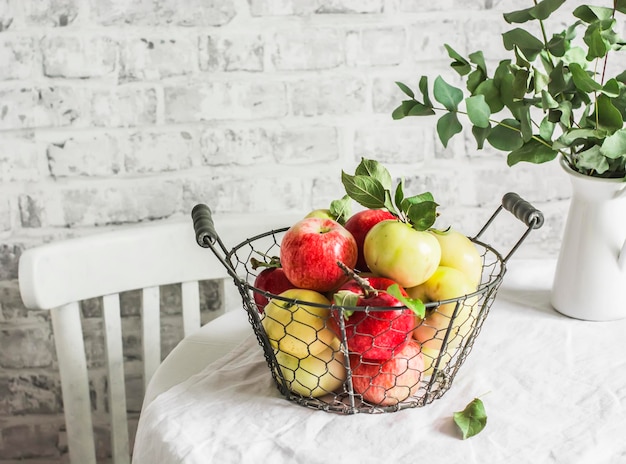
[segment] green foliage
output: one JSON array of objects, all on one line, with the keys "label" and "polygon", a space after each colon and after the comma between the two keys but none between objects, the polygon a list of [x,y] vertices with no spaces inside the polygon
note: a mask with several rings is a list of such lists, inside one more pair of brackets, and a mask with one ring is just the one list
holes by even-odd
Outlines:
[{"label": "green foliage", "polygon": [[374,160],[362,158],[353,175],[348,174],[343,171],[341,177],[347,196],[366,208],[375,209],[386,209],[400,220],[409,224],[415,229],[421,231],[429,229],[435,222],[437,215],[436,209],[439,205],[435,202],[431,193],[427,192],[405,198],[404,189],[404,182],[400,181],[393,190],[393,181],[389,172],[383,165]]},{"label": "green foliage", "polygon": [[[482,52],[477,51],[465,57],[445,43],[445,48],[451,60],[450,66],[464,81],[465,89],[452,86],[440,76],[435,79],[431,89],[434,101],[430,98],[428,77],[421,77],[416,91],[404,83],[395,82],[407,97],[392,113],[393,120],[410,116],[425,116],[442,113],[437,122],[437,133],[444,147],[456,135],[463,131],[460,115],[468,122],[478,150],[488,145],[507,153],[507,161],[510,167],[520,162],[543,163],[562,156],[573,169],[585,175],[626,179],[626,69],[612,78],[606,75],[608,57],[626,48],[626,41],[617,33],[624,27],[617,24],[617,17],[626,13],[626,0],[616,0],[608,7],[581,5],[572,11],[572,24],[548,38],[544,21],[565,4],[565,0],[541,0],[529,7],[503,15],[506,22],[517,26],[502,35],[503,47],[512,53],[511,59],[501,60],[491,75]],[[538,22],[542,34],[539,38],[522,27],[527,22]]]}]

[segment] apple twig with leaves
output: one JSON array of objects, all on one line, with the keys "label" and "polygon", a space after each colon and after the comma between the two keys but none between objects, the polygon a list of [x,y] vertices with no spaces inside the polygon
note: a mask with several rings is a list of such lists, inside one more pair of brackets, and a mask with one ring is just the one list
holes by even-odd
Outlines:
[{"label": "apple twig with leaves", "polygon": [[[626,0],[614,0],[611,7],[581,5],[573,10],[574,22],[565,29],[548,37],[544,22],[566,2],[562,0],[534,0],[531,7],[505,14],[503,19],[510,24],[522,24],[532,21],[538,21],[542,37],[537,37],[519,26],[502,35],[504,49],[513,53],[513,59],[501,60],[491,75],[482,51],[473,52],[466,58],[446,44],[452,67],[465,81],[465,91],[447,83],[440,75],[435,79],[432,88],[434,100],[443,106],[438,106],[431,100],[428,78],[422,75],[418,84],[420,100],[410,87],[400,82],[395,82],[407,97],[392,113],[394,120],[409,116],[426,116],[444,112],[437,122],[437,134],[445,147],[451,138],[464,130],[458,115],[467,116],[478,149],[482,149],[486,143],[499,150],[508,152],[507,161],[509,167],[523,161],[537,164],[554,160],[559,155],[576,171],[589,176],[619,178],[626,178],[626,70],[610,78],[606,75],[609,55],[626,48],[626,42],[617,32],[616,13],[626,13]],[[584,31],[581,42],[576,40],[579,28]],[[494,117],[503,110],[509,113],[504,117]]]},{"label": "apple twig with leaves", "polygon": [[437,215],[436,209],[439,205],[435,202],[432,194],[428,192],[405,198],[403,178],[393,190],[393,180],[388,170],[381,164],[374,160],[362,158],[353,175],[349,175],[343,171],[341,177],[347,196],[366,208],[375,209],[386,209],[401,221],[409,224],[415,229],[421,231],[429,229],[435,222]]}]

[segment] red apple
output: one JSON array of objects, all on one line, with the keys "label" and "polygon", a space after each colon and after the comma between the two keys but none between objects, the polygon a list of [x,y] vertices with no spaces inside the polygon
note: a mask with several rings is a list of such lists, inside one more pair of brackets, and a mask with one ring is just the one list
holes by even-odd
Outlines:
[{"label": "red apple", "polygon": [[342,269],[337,265],[338,260],[350,268],[354,268],[357,258],[357,246],[353,235],[335,220],[311,217],[299,221],[287,230],[281,242],[280,261],[286,276],[296,287],[323,292],[334,290],[346,280],[346,276]]},{"label": "red apple", "polygon": [[354,391],[362,396],[364,400],[378,406],[391,406],[403,401],[417,394],[420,387],[420,379],[425,365],[419,344],[414,341],[410,341],[390,359],[382,362],[373,360],[367,360],[354,355],[349,356],[352,374],[352,382]]},{"label": "red apple", "polygon": [[[254,284],[254,288],[276,295],[278,295],[287,290],[295,287],[287,278],[282,268],[278,267],[268,267],[259,273],[255,279]],[[253,294],[256,305],[259,312],[262,313],[268,302],[268,298],[260,292],[254,291]]]},{"label": "red apple", "polygon": [[363,244],[365,240],[365,237],[372,227],[381,221],[395,218],[393,214],[386,210],[382,209],[365,209],[367,210],[360,211],[351,216],[346,222],[344,226],[354,237],[356,241],[358,249],[358,258],[355,268],[361,271],[369,271],[369,267],[367,266],[363,252]]},{"label": "red apple", "polygon": [[[357,281],[351,280],[340,287],[337,296],[343,292],[350,292],[357,295],[354,306],[370,308],[366,310],[356,310],[349,315],[334,308],[331,312],[332,317],[329,322],[335,331],[340,334],[340,318],[343,313],[348,351],[368,359],[379,360],[385,360],[389,359],[408,342],[415,326],[415,313],[409,308],[385,310],[377,310],[376,307],[403,307],[404,303],[385,291],[391,286],[397,283],[389,279],[381,277],[370,276],[361,278],[379,292],[376,295],[363,289]],[[400,287],[400,291],[403,296],[407,297],[405,290]]]}]

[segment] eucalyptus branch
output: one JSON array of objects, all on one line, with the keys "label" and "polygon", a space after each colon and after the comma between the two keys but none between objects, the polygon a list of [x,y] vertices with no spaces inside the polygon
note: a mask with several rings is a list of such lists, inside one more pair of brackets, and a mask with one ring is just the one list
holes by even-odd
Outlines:
[{"label": "eucalyptus branch", "polygon": [[[536,35],[518,26],[502,34],[504,48],[513,54],[512,59],[501,62],[490,77],[482,52],[478,51],[464,57],[446,43],[445,47],[452,61],[451,66],[466,82],[465,90],[449,84],[439,75],[432,86],[433,98],[442,105],[432,105],[427,76],[420,76],[418,102],[412,89],[401,83],[396,83],[409,98],[393,111],[393,119],[401,119],[408,116],[428,116],[443,112],[435,126],[441,142],[446,147],[451,138],[465,129],[459,116],[468,118],[479,150],[488,144],[506,153],[509,166],[522,162],[540,163],[551,161],[560,155],[581,173],[601,177],[626,177],[626,69],[611,79],[607,76],[609,54],[625,48],[614,19],[618,13],[626,13],[626,6],[622,0],[612,0],[612,8],[590,5],[576,5],[571,12],[576,19],[566,29],[550,38],[544,20],[566,3],[562,0],[532,0],[534,6],[503,14],[508,24],[517,24],[538,21],[541,33]],[[581,47],[575,41],[579,26],[585,28]],[[542,109],[544,115],[536,119],[532,108]],[[508,116],[494,116],[503,110],[508,110]]]}]

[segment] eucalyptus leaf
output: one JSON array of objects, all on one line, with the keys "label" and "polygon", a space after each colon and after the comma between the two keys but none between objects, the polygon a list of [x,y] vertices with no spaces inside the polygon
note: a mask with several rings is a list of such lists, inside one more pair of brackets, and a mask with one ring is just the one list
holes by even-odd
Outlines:
[{"label": "eucalyptus leaf", "polygon": [[534,90],[535,94],[539,94],[542,90],[546,89],[549,82],[549,78],[547,75],[536,69],[534,69],[533,74],[533,82]]},{"label": "eucalyptus leaf", "polygon": [[471,94],[473,94],[478,86],[486,79],[486,75],[481,70],[477,69],[470,73],[467,77],[467,82],[466,87]]},{"label": "eucalyptus leaf", "polygon": [[475,126],[472,127],[472,133],[476,141],[477,145],[477,149],[483,149],[485,141],[491,132],[491,125],[486,126],[488,127],[483,128]]},{"label": "eucalyptus leaf", "polygon": [[469,59],[471,63],[474,63],[477,67],[477,69],[481,71],[486,77],[487,73],[487,67],[486,65],[484,56],[482,51],[479,51],[472,53],[469,55]]},{"label": "eucalyptus leaf", "polygon": [[609,97],[614,98],[619,96],[621,91],[620,84],[615,78],[611,78],[604,85],[600,91],[605,95]]},{"label": "eucalyptus leaf", "polygon": [[561,57],[565,54],[566,50],[566,43],[565,34],[554,34],[550,40],[547,45],[547,49],[551,55],[557,57]]},{"label": "eucalyptus leaf", "polygon": [[433,90],[434,98],[440,103],[449,111],[457,111],[459,103],[463,100],[463,92],[459,89],[445,82],[439,75],[434,82]]},{"label": "eucalyptus leaf", "polygon": [[565,0],[543,0],[538,2],[535,6],[531,8],[531,13],[534,18],[540,20],[545,20],[561,6],[565,3]]},{"label": "eucalyptus leaf", "polygon": [[548,91],[544,89],[541,92],[542,103],[542,107],[544,110],[558,108],[559,104],[554,98]]},{"label": "eucalyptus leaf", "polygon": [[520,123],[514,119],[505,119],[493,127],[487,138],[490,145],[499,150],[506,151],[513,151],[519,148],[523,145],[523,141],[521,135]]},{"label": "eucalyptus leaf", "polygon": [[394,120],[398,120],[402,119],[406,116],[403,105],[400,105],[392,111],[392,119]]},{"label": "eucalyptus leaf", "polygon": [[528,89],[528,82],[530,75],[529,71],[523,69],[519,69],[514,74],[514,79],[512,85],[512,96],[514,99],[521,100],[525,95]]},{"label": "eucalyptus leaf", "polygon": [[610,130],[617,130],[622,128],[624,124],[624,121],[620,112],[612,103],[610,98],[605,95],[599,95],[596,101],[596,111],[589,118],[597,120],[597,127],[600,128]]},{"label": "eucalyptus leaf", "polygon": [[597,172],[599,174],[604,174],[609,168],[609,164],[607,159],[601,152],[601,147],[597,145],[594,145],[586,150],[578,153],[576,160],[576,167],[583,170],[589,170]]},{"label": "eucalyptus leaf", "polygon": [[478,398],[476,398],[467,405],[464,410],[455,412],[453,418],[455,423],[461,431],[463,440],[476,435],[484,429],[487,423],[487,416],[483,402]]},{"label": "eucalyptus leaf", "polygon": [[403,100],[401,106],[402,106],[402,110],[404,115],[407,116],[408,114],[411,110],[418,102],[415,100]]},{"label": "eucalyptus leaf", "polygon": [[474,95],[482,95],[485,97],[485,101],[489,107],[490,113],[493,114],[497,113],[503,109],[504,103],[501,98],[500,92],[496,83],[495,79],[488,79],[482,82],[475,90]]},{"label": "eucalyptus leaf", "polygon": [[548,116],[546,115],[542,121],[540,125],[539,132],[541,138],[545,140],[551,140],[553,136],[556,127],[556,123],[550,121]]},{"label": "eucalyptus leaf", "polygon": [[527,105],[523,105],[520,110],[519,118],[521,130],[522,138],[524,142],[528,142],[532,138],[533,130],[530,112],[530,107]]},{"label": "eucalyptus leaf", "polygon": [[597,58],[603,58],[611,48],[611,42],[607,39],[603,33],[603,31],[598,23],[593,23],[587,28],[583,40],[588,47],[588,51],[586,58],[589,62]]},{"label": "eucalyptus leaf", "polygon": [[426,106],[423,104],[419,102],[415,102],[415,105],[410,109],[406,115],[409,116],[422,116],[433,115],[436,113],[435,112],[432,107]]},{"label": "eucalyptus leaf", "polygon": [[448,44],[444,44],[449,56],[453,61],[450,66],[460,75],[463,76],[467,74],[471,71],[471,67],[470,63],[450,46]]},{"label": "eucalyptus leaf", "polygon": [[537,3],[535,6],[509,13],[503,15],[505,20],[509,23],[523,23],[534,19],[545,20],[565,2],[565,0],[544,0]]},{"label": "eucalyptus leaf", "polygon": [[428,86],[428,77],[426,76],[421,76],[419,83],[419,88],[421,93],[424,100],[424,105],[432,108],[433,106],[432,102],[429,95]]},{"label": "eucalyptus leaf", "polygon": [[607,132],[603,130],[593,129],[573,129],[564,133],[558,138],[556,147],[562,148],[579,145],[591,140],[600,140],[606,137]]},{"label": "eucalyptus leaf", "polygon": [[577,63],[571,63],[569,67],[574,83],[576,87],[584,92],[591,92],[598,91],[602,89],[602,85],[589,76],[589,74]]},{"label": "eucalyptus leaf", "polygon": [[484,95],[476,95],[467,98],[466,101],[467,113],[469,118],[473,125],[481,128],[485,128],[489,127],[489,122],[491,113],[490,109],[485,100]]},{"label": "eucalyptus leaf", "polygon": [[626,129],[622,129],[617,131],[605,139],[602,144],[600,150],[601,154],[611,159],[616,159],[622,156],[626,155]]},{"label": "eucalyptus leaf", "polygon": [[544,47],[543,42],[524,29],[516,28],[502,34],[504,46],[507,50],[512,50],[517,46],[523,54],[528,60],[533,61]]},{"label": "eucalyptus leaf", "polygon": [[413,99],[415,96],[413,91],[406,85],[401,82],[395,81],[396,85],[408,96]]},{"label": "eucalyptus leaf", "polygon": [[508,154],[507,158],[507,162],[510,167],[520,162],[528,162],[538,164],[547,162],[555,159],[559,152],[550,146],[547,146],[533,138],[529,141],[525,143],[519,148]]},{"label": "eucalyptus leaf", "polygon": [[455,135],[461,132],[463,128],[459,121],[456,113],[449,112],[445,114],[437,121],[437,125],[436,127],[438,135],[444,147],[447,147],[449,140]]},{"label": "eucalyptus leaf", "polygon": [[591,23],[597,20],[608,19],[612,18],[612,8],[594,6],[592,5],[582,5],[574,9],[573,14],[576,17],[587,23]]}]

